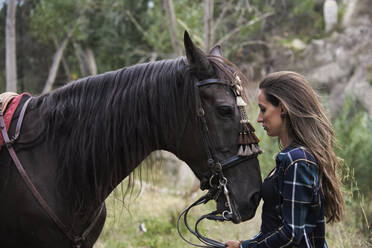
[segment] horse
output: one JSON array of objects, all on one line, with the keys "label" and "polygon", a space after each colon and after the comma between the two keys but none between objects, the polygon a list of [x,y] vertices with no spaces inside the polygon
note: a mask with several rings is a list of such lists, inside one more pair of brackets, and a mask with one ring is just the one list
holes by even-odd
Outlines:
[{"label": "horse", "polygon": [[[124,67],[118,70],[76,80],[45,94],[29,97],[23,95],[8,130],[9,138],[18,131],[18,139],[8,143],[0,151],[0,242],[2,247],[92,247],[98,238],[104,226],[106,214],[104,202],[110,193],[153,151],[164,150],[171,152],[186,163],[201,182],[201,189],[207,189],[212,186],[215,174],[211,175],[211,166],[222,166],[210,160],[222,161],[235,156],[239,150],[238,139],[241,129],[241,114],[230,84],[237,76],[244,77],[238,69],[222,57],[221,47],[215,46],[208,55],[195,45],[186,31],[183,39],[187,56]],[[260,200],[259,194],[261,178],[257,154],[246,159],[236,160],[234,165],[223,171],[223,177],[226,181],[230,199],[221,194],[216,197],[216,210],[221,213],[229,208],[235,210],[231,219],[235,224],[253,217]],[[11,146],[26,174],[17,171],[18,165],[10,151]],[[195,86],[203,80],[206,84]],[[203,115],[204,125],[199,119]]]}]

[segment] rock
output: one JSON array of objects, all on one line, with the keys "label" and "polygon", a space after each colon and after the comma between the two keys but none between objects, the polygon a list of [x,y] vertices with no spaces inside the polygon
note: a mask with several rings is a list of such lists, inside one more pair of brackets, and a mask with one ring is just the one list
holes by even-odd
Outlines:
[{"label": "rock", "polygon": [[306,75],[306,78],[310,81],[314,83],[317,87],[323,87],[328,86],[325,88],[332,88],[336,86],[341,84],[346,83],[345,80],[350,72],[351,68],[342,68],[339,63],[335,62],[331,62],[333,63],[326,64],[317,68]]},{"label": "rock", "polygon": [[355,71],[355,72],[349,81],[345,89],[346,92],[350,92],[355,95],[361,104],[367,111],[370,116],[372,116],[372,89],[371,85],[367,80],[366,72],[365,68],[361,67]]},{"label": "rock", "polygon": [[324,90],[329,93],[329,105],[331,113],[333,116],[342,108],[344,99],[346,95],[352,93],[372,117],[372,84],[370,83],[369,74],[372,70],[372,19],[363,14],[356,19],[349,26],[339,33],[333,32],[331,36],[322,40],[313,40],[294,62],[295,70],[302,72],[311,83],[318,89]]},{"label": "rock", "polygon": [[358,1],[359,0],[347,0],[345,1],[346,9],[345,14],[344,14],[342,22],[343,27],[348,27],[351,23],[353,14],[355,10],[356,5]]}]

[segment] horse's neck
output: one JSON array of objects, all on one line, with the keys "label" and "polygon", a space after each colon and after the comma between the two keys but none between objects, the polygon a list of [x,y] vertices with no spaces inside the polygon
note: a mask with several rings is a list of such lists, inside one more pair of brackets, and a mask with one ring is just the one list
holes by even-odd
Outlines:
[{"label": "horse's neck", "polygon": [[[153,67],[148,69],[152,73],[144,73],[144,76],[139,76],[132,71],[128,72],[124,70],[105,74],[83,80],[52,93],[50,97],[46,96],[40,101],[46,112],[40,114],[48,120],[53,120],[56,126],[55,135],[59,133],[66,133],[63,141],[55,137],[59,147],[59,163],[70,170],[66,170],[66,178],[72,178],[74,186],[81,191],[91,184],[91,194],[98,194],[89,196],[91,202],[96,198],[101,201],[105,199],[113,189],[137,167],[152,151],[169,147],[174,145],[177,139],[176,135],[180,120],[175,116],[179,110],[180,105],[172,100],[166,100],[175,98],[176,93],[170,91],[168,82],[175,83],[174,75],[166,75],[161,77],[153,76],[153,71],[157,69]],[[72,193],[74,189],[70,189]]]},{"label": "horse's neck", "polygon": [[[137,85],[131,85],[124,94],[127,97],[135,98],[137,102],[123,106],[123,113],[132,113],[132,115],[128,115],[125,119],[127,129],[124,130],[125,136],[123,146],[123,157],[125,157],[125,161],[123,165],[125,170],[118,169],[115,181],[109,182],[112,186],[106,194],[105,197],[107,197],[115,187],[119,184],[135,170],[146,158],[151,152],[162,149],[170,150],[167,148],[175,146],[174,134],[171,134],[167,128],[162,125],[163,121],[168,118],[172,113],[167,112],[168,107],[160,97],[153,97],[150,92],[155,92],[159,91],[159,86],[164,83],[160,80],[155,80],[152,78],[144,78],[142,82],[142,87],[138,90],[132,90]],[[156,110],[163,107],[163,114],[161,115]],[[133,82],[125,82],[124,80],[123,84],[130,84]]]}]

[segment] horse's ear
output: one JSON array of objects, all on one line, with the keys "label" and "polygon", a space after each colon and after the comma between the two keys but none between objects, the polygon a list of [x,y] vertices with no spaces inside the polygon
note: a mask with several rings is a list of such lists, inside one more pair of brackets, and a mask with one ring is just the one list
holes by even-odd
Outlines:
[{"label": "horse's ear", "polygon": [[187,31],[185,31],[184,36],[184,43],[186,54],[186,55],[189,65],[193,71],[197,74],[197,78],[202,79],[213,76],[214,72],[213,68],[211,64],[207,58],[205,53],[202,50],[195,46],[190,37]]},{"label": "horse's ear", "polygon": [[215,45],[217,46],[214,46],[211,50],[209,54],[222,57],[223,56],[222,53],[222,49],[220,45]]}]

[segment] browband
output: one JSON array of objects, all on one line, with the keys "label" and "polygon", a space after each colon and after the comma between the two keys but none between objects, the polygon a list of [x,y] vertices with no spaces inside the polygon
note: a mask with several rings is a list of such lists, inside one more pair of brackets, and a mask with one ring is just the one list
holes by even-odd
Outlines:
[{"label": "browband", "polygon": [[196,84],[197,87],[205,86],[213,84],[220,84],[228,86],[230,86],[230,84],[226,82],[219,80],[221,79],[213,78],[209,78],[211,79],[207,79],[200,81],[199,80]]}]

